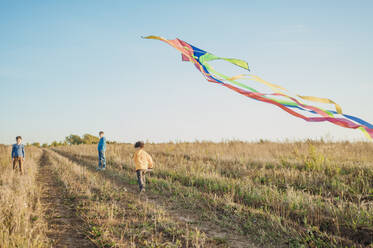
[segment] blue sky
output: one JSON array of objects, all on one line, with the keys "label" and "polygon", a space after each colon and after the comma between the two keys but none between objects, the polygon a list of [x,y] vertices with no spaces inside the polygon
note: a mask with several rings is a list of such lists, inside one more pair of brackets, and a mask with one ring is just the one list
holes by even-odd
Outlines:
[{"label": "blue sky", "polygon": [[[274,140],[316,138],[324,137],[336,139],[360,140],[365,138],[360,132],[343,128],[326,123],[309,123],[291,116],[274,106],[249,99],[225,88],[208,82],[188,63],[181,62],[180,53],[162,42],[140,39],[145,35],[158,35],[171,39],[177,37],[219,56],[240,58],[248,61],[253,73],[271,82],[279,84],[296,93],[330,98],[341,104],[344,112],[360,117],[368,121],[373,121],[372,99],[373,17],[371,13],[373,1],[144,1],[8,1],[0,0],[0,143],[12,143],[16,135],[22,135],[25,142],[62,140],[69,134],[96,133],[103,129],[109,139],[124,142],[133,142],[138,139],[159,142],[167,141],[220,140],[226,139],[257,140],[261,138]],[[223,73],[227,67],[218,65]]]}]

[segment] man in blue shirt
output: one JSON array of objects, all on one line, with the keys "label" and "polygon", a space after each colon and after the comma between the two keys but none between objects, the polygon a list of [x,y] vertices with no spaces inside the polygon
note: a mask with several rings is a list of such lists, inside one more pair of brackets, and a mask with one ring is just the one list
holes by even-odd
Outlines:
[{"label": "man in blue shirt", "polygon": [[23,175],[24,174],[23,165],[25,156],[25,152],[24,145],[20,142],[22,142],[22,137],[17,135],[16,140],[17,143],[12,146],[12,154],[13,166],[13,170],[16,170],[16,165],[18,161],[20,173]]},{"label": "man in blue shirt", "polygon": [[99,134],[100,139],[98,145],[98,156],[99,162],[97,170],[105,170],[106,166],[106,160],[105,156],[106,146],[106,138],[104,136],[104,132],[102,131],[100,131]]}]

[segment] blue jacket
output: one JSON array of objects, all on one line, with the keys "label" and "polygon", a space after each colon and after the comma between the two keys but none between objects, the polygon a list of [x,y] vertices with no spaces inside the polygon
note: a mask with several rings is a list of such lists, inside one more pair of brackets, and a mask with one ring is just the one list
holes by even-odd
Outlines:
[{"label": "blue jacket", "polygon": [[107,138],[104,137],[100,138],[98,145],[98,151],[105,151],[106,149],[106,139]]},{"label": "blue jacket", "polygon": [[25,155],[25,151],[24,146],[23,144],[17,145],[19,144],[14,144],[12,147],[12,158],[19,157],[23,157],[24,159]]}]

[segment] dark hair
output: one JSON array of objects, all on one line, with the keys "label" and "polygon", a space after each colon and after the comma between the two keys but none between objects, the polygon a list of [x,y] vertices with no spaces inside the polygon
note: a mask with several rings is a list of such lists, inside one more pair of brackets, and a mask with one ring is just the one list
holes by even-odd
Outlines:
[{"label": "dark hair", "polygon": [[100,130],[99,135],[104,134],[104,133],[105,132],[101,131]]},{"label": "dark hair", "polygon": [[144,146],[144,142],[142,141],[137,141],[134,146],[136,148],[143,148]]},{"label": "dark hair", "polygon": [[16,139],[16,140],[21,139],[23,138],[21,136],[17,136]]}]

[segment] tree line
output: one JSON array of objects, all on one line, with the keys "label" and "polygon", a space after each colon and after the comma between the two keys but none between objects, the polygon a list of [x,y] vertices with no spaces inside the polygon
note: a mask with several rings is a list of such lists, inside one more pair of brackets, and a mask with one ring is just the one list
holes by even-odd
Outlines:
[{"label": "tree line", "polygon": [[[99,137],[89,134],[85,134],[81,136],[73,134],[67,136],[64,141],[54,141],[49,145],[46,143],[40,144],[39,142],[35,142],[31,144],[26,144],[38,147],[45,147],[43,148],[49,147],[53,147],[69,145],[91,144],[98,144],[99,140]],[[114,144],[118,142],[112,141],[107,141],[106,143],[110,144]]]}]

